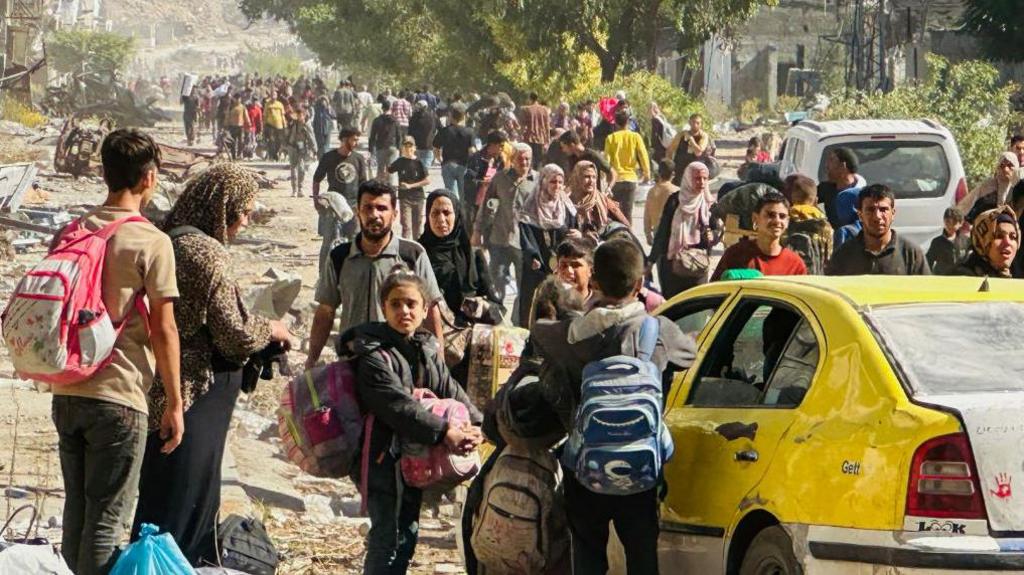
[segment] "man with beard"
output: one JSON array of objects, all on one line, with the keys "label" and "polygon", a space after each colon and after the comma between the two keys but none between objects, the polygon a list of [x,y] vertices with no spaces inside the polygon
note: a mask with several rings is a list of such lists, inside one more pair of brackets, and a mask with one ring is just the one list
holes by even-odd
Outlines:
[{"label": "man with beard", "polygon": [[314,298],[318,303],[311,330],[307,368],[315,366],[329,337],[337,309],[341,308],[339,334],[353,326],[368,322],[385,320],[379,294],[383,282],[396,265],[404,265],[423,280],[427,289],[429,311],[425,325],[437,337],[439,345],[443,345],[442,323],[439,310],[435,304],[443,299],[426,252],[418,243],[402,239],[392,231],[397,209],[398,190],[386,183],[372,180],[359,185],[357,215],[361,231],[353,241],[340,244],[330,252],[329,260],[324,262]]},{"label": "man with beard", "polygon": [[826,275],[931,275],[924,253],[919,246],[899,236],[891,229],[895,215],[895,198],[891,189],[881,184],[873,184],[861,190],[858,197],[858,213],[862,227],[861,233],[838,248],[826,268]]}]

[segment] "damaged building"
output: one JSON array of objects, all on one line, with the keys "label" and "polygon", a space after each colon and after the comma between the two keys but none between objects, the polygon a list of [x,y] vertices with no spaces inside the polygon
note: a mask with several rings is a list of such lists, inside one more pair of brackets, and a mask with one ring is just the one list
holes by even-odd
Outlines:
[{"label": "damaged building", "polygon": [[[977,40],[959,32],[965,0],[780,0],[776,7],[763,7],[731,39],[711,38],[703,47],[700,69],[690,69],[677,52],[665,51],[659,60],[658,71],[675,84],[735,107],[746,101],[756,99],[765,107],[774,107],[780,95],[804,97],[812,95],[826,82],[839,83],[861,90],[890,89],[897,84],[922,78],[926,75],[925,54],[934,53],[955,61],[983,57]],[[997,63],[1005,78],[1019,80],[1024,74],[1024,67]]]}]

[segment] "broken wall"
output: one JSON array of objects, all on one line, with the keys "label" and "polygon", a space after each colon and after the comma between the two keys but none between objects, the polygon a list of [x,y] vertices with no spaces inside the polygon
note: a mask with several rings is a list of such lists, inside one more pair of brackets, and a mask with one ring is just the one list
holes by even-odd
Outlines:
[{"label": "broken wall", "polygon": [[780,0],[778,7],[763,7],[747,23],[744,29],[737,33],[732,52],[732,105],[737,106],[747,99],[757,98],[766,106],[774,106],[778,96],[785,88],[789,68],[814,68],[829,44],[820,37],[833,35],[838,31],[839,17],[849,0]]}]

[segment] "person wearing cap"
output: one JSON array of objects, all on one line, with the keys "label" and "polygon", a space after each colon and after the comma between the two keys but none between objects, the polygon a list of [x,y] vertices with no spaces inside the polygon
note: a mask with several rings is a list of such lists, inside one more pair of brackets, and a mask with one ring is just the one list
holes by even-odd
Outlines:
[{"label": "person wearing cap", "polygon": [[377,179],[390,183],[390,178],[388,174],[388,168],[399,156],[398,150],[402,138],[401,129],[391,113],[391,104],[385,99],[381,104],[382,113],[372,122],[368,146],[373,153],[377,162]]},{"label": "person wearing cap", "polygon": [[426,100],[420,100],[416,101],[412,116],[410,117],[408,135],[415,139],[415,155],[423,164],[425,170],[429,170],[433,162],[434,157],[433,144],[437,129],[437,119]]},{"label": "person wearing cap", "polygon": [[422,236],[424,225],[424,213],[425,195],[424,188],[429,182],[426,166],[416,156],[416,140],[411,136],[404,136],[400,151],[400,157],[389,165],[387,169],[389,174],[398,174],[398,195],[400,212],[401,234],[404,239],[414,240]]}]

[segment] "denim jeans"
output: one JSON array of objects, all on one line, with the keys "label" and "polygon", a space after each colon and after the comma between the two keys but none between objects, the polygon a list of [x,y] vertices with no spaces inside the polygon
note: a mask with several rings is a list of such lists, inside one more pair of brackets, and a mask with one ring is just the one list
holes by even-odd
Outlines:
[{"label": "denim jeans", "polygon": [[125,539],[125,531],[132,518],[145,448],[147,418],[145,414],[127,407],[95,399],[57,395],[52,400],[52,417],[58,434],[60,459],[66,497],[63,516],[62,554],[70,569],[78,575],[104,575],[112,566],[117,548]]},{"label": "denim jeans", "polygon": [[418,160],[423,164],[425,172],[429,172],[434,160],[434,153],[433,149],[417,149],[415,153]]},{"label": "denim jeans", "polygon": [[389,454],[385,454],[380,463],[372,462],[369,471],[367,509],[371,523],[367,538],[363,575],[404,575],[408,569],[418,540],[418,522],[422,501],[422,491],[404,484],[398,476],[397,460]]},{"label": "denim jeans", "polygon": [[445,188],[453,194],[464,203],[466,202],[466,193],[464,187],[464,181],[467,169],[467,166],[453,162],[445,162],[441,168],[441,173]]},{"label": "denim jeans", "polygon": [[[507,298],[517,295],[522,286],[523,268],[522,249],[506,246],[495,246],[489,248],[490,256],[490,271],[495,289],[498,293],[503,305]],[[519,318],[519,297],[514,300],[511,318]],[[514,265],[515,271],[511,269]]]}]

